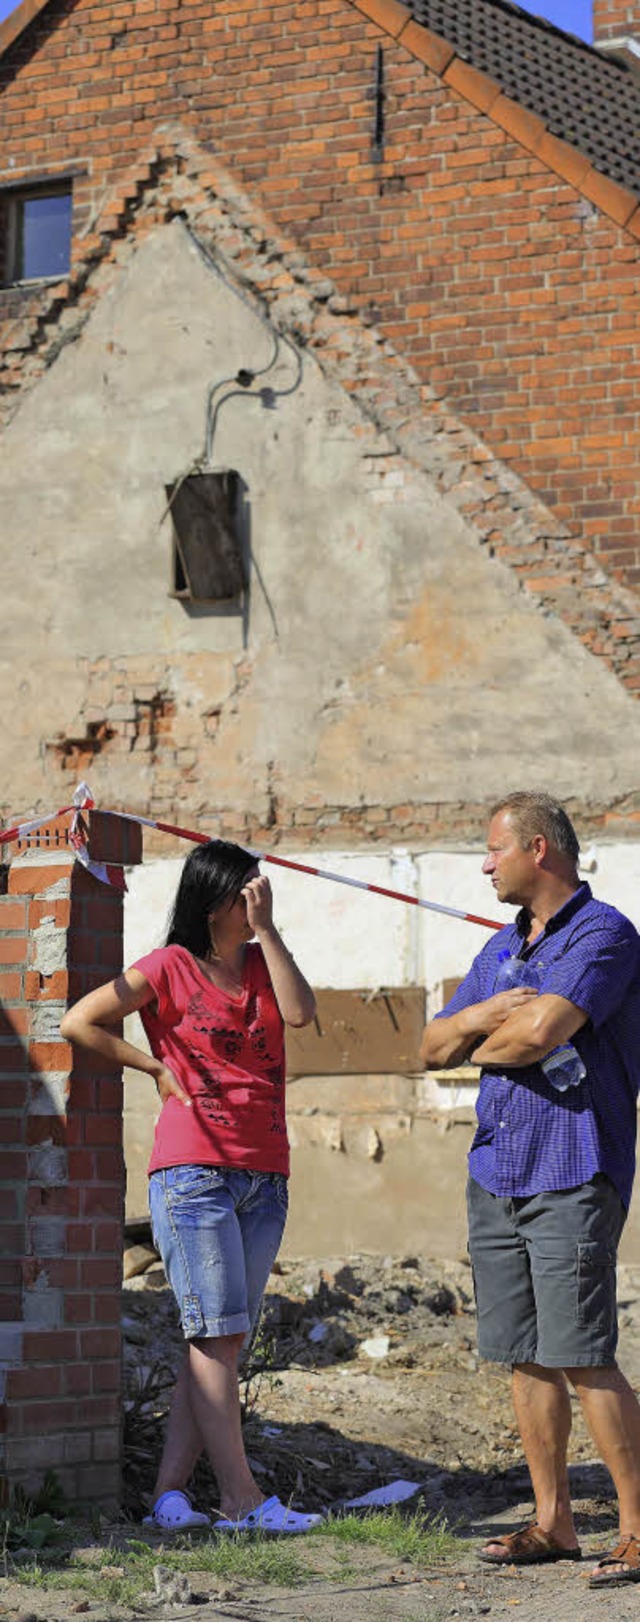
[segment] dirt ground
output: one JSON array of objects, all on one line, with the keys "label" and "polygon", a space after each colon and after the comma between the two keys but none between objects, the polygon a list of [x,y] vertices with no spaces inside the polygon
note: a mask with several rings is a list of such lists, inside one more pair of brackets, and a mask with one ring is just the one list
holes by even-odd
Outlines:
[{"label": "dirt ground", "polygon": [[[530,1488],[512,1418],[507,1372],[477,1363],[470,1271],[464,1263],[434,1263],[418,1256],[380,1258],[355,1256],[283,1263],[271,1277],[261,1332],[243,1388],[247,1450],[262,1488],[307,1509],[339,1510],[345,1501],[397,1480],[413,1482],[418,1490],[406,1509],[445,1518],[459,1539],[459,1553],[429,1572],[374,1549],[350,1548],[348,1569],[337,1577],[324,1541],[305,1540],[317,1576],[291,1590],[242,1581],[230,1591],[209,1576],[191,1577],[203,1622],[218,1618],[343,1622],[346,1606],[353,1622],[441,1622],[446,1617],[518,1615],[523,1622],[590,1622],[606,1610],[607,1622],[624,1622],[640,1613],[640,1585],[593,1593],[586,1585],[591,1563],[614,1540],[615,1514],[610,1478],[598,1462],[577,1412],[572,1438],[570,1471],[584,1562],[529,1570],[487,1568],[477,1560],[476,1547],[493,1530],[507,1531],[531,1516]],[[125,1510],[134,1520],[145,1510],[162,1433],[162,1418],[181,1346],[175,1310],[159,1267],[128,1283],[122,1304],[126,1349],[126,1441]],[[640,1390],[640,1267],[620,1268],[621,1365]],[[61,1622],[82,1602],[0,1581],[0,1616]],[[211,1477],[200,1467],[194,1496],[202,1508],[216,1503]],[[139,1613],[95,1604],[87,1604],[93,1622]],[[155,1611],[162,1617],[185,1617],[185,1607],[167,1602]]]}]

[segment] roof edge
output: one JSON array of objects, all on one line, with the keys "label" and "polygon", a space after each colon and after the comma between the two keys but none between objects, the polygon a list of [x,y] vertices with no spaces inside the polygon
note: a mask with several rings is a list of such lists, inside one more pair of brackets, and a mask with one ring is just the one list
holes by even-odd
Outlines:
[{"label": "roof edge", "polygon": [[[450,42],[417,22],[401,0],[348,0],[353,7],[393,38],[478,110],[484,113],[522,146],[618,225],[640,241],[640,197],[595,168],[578,148],[551,133],[542,119],[505,94],[496,80],[474,68],[458,56]],[[16,10],[0,24],[0,58],[48,4],[51,0],[22,0]]]},{"label": "roof edge", "polygon": [[15,11],[8,16],[0,25],[0,58],[28,26],[45,8],[51,0],[21,0]]},{"label": "roof edge", "polygon": [[478,110],[486,115],[552,172],[565,181],[618,225],[640,240],[640,199],[637,194],[622,186],[597,169],[579,148],[554,135],[541,118],[504,93],[498,82],[489,75],[473,67],[458,55],[449,41],[417,22],[401,0],[348,0],[352,6],[391,37]]}]

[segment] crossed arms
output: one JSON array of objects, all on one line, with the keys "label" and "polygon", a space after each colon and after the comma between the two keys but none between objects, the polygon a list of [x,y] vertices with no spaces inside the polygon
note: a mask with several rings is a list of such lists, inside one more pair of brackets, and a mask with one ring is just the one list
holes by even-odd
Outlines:
[{"label": "crossed arms", "polygon": [[473,1061],[485,1067],[523,1067],[540,1061],[555,1047],[569,1040],[587,1021],[588,1015],[567,998],[551,993],[539,994],[530,988],[519,987],[492,995],[453,1014],[432,1020],[425,1028],[419,1055],[426,1069],[450,1069],[473,1057]]}]

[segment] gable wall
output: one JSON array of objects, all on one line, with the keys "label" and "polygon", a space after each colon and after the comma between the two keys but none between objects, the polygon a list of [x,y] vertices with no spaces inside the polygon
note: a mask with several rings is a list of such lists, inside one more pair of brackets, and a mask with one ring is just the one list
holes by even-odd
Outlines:
[{"label": "gable wall", "polygon": [[[157,122],[180,115],[250,187],[256,187],[275,217],[337,281],[344,295],[414,360],[421,373],[588,543],[616,577],[635,588],[640,580],[638,427],[640,374],[638,242],[431,72],[343,0],[303,3],[174,5],[171,0],[123,0],[97,7],[86,0],[50,5],[7,54],[1,67],[3,180],[77,166],[78,230],[82,233]],[[386,145],[382,164],[371,161],[375,50],[384,42]],[[0,294],[0,315],[22,314],[26,295]],[[640,683],[634,660],[628,684]]]},{"label": "gable wall", "polygon": [[[11,822],[29,806],[68,804],[78,777],[88,778],[98,804],[140,811],[171,823],[239,836],[250,844],[280,836],[419,843],[481,830],[487,805],[514,781],[554,777],[555,789],[599,827],[615,805],[636,828],[638,709],[603,662],[593,659],[555,616],[543,616],[501,562],[482,547],[436,472],[451,467],[433,423],[424,426],[432,461],[422,473],[361,410],[343,380],[331,380],[312,351],[281,344],[257,302],[231,280],[222,253],[237,244],[222,211],[171,169],[155,188],[113,261],[94,273],[81,330],[30,390],[4,431],[0,475],[0,509],[11,510],[11,544],[3,558],[4,639],[0,686],[9,772],[4,810]],[[252,567],[243,611],[188,609],[172,597],[166,491],[202,454],[206,397],[212,388],[219,403],[213,452],[216,466],[238,469],[243,479]],[[478,464],[457,431],[461,495],[496,505],[507,529],[506,502],[485,459]],[[219,252],[211,261],[183,220],[163,221],[167,202],[179,189],[185,211],[191,206]],[[534,548],[537,537],[534,499],[517,490],[511,545]],[[268,410],[257,393],[219,386],[249,365],[275,390]],[[325,308],[316,321],[334,347],[347,347],[353,336]],[[397,401],[399,367],[381,354],[378,365]],[[268,275],[253,240],[242,267]],[[269,272],[276,292],[288,275],[276,257]],[[305,301],[292,295],[276,300],[305,314]],[[418,388],[402,397],[412,418]]]}]

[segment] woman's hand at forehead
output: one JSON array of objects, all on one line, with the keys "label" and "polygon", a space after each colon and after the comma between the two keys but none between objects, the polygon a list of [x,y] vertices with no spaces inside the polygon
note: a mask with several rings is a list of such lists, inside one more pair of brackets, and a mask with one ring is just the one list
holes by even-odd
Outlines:
[{"label": "woman's hand at forehead", "polygon": [[271,886],[269,880],[266,876],[258,874],[243,886],[241,893],[245,899],[247,908],[247,921],[255,933],[271,927],[273,919],[273,902]]}]

